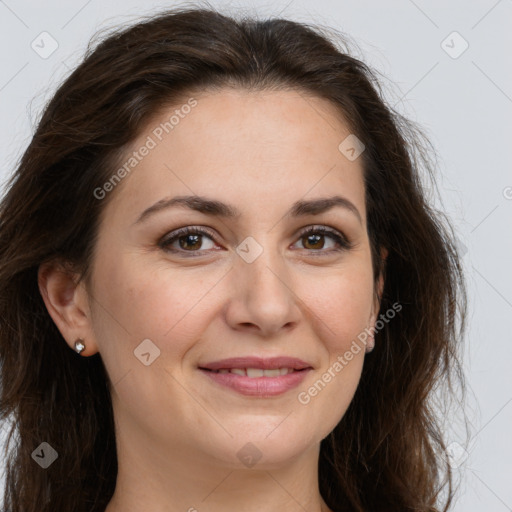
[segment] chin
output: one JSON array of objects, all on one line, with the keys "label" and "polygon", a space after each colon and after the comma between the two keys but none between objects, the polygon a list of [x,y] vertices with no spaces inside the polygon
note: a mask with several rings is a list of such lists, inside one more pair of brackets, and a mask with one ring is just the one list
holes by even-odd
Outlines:
[{"label": "chin", "polygon": [[[306,452],[318,445],[320,438],[318,442],[304,436],[304,429],[301,436],[291,436],[289,430],[284,426],[286,421],[276,428],[267,423],[266,428],[252,429],[251,433],[238,434],[231,438],[223,440],[224,449],[216,450],[215,457],[221,459],[234,469],[255,469],[268,470],[280,468],[294,460],[299,458]],[[210,443],[209,448],[210,453],[212,447]]]}]

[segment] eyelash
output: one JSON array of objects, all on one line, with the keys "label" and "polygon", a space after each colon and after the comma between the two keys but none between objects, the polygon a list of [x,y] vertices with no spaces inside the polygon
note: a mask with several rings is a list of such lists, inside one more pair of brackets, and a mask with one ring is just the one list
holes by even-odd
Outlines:
[{"label": "eyelash", "polygon": [[[209,230],[205,228],[189,226],[177,230],[165,236],[159,241],[158,246],[167,252],[176,253],[186,253],[188,257],[195,257],[200,256],[205,250],[188,251],[180,249],[169,248],[170,244],[182,237],[192,234],[204,235],[215,241],[215,235]],[[315,253],[315,257],[351,249],[353,245],[341,233],[336,230],[322,226],[310,226],[301,231],[298,238],[300,239],[309,234],[314,234],[327,235],[341,246],[335,249],[325,250],[320,249],[314,250],[303,249],[308,252]]]}]

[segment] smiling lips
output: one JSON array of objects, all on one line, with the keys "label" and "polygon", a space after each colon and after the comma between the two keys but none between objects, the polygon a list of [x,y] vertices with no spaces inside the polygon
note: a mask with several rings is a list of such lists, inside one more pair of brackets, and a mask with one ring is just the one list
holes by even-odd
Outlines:
[{"label": "smiling lips", "polygon": [[313,369],[309,364],[299,359],[284,356],[271,358],[245,357],[233,358],[217,361],[199,366],[200,370],[209,377],[219,384],[232,389],[243,395],[265,397],[279,395],[297,386],[309,371]]},{"label": "smiling lips", "polygon": [[243,376],[247,376],[251,378],[268,377],[276,377],[282,375],[286,375],[291,372],[298,371],[291,368],[282,367],[284,368],[269,369],[253,368],[237,368],[213,370],[215,373],[219,373],[223,374],[227,373],[231,373]]},{"label": "smiling lips", "polygon": [[267,370],[285,368],[289,368],[295,370],[300,370],[308,368],[311,368],[311,365],[298,358],[284,356],[269,358],[265,358],[249,356],[247,357],[240,357],[225,359],[198,366],[201,368],[214,371],[224,369],[228,369],[228,370],[240,368],[244,369],[249,368]]}]

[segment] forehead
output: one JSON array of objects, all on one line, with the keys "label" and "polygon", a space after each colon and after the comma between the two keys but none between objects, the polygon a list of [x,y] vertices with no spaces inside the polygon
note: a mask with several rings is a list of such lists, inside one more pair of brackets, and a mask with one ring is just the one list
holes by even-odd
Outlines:
[{"label": "forehead", "polygon": [[111,207],[122,214],[134,216],[151,203],[172,195],[191,194],[210,196],[237,205],[242,210],[261,199],[270,198],[290,204],[303,196],[324,196],[328,193],[338,192],[350,197],[364,216],[364,186],[362,176],[362,159],[350,160],[341,152],[339,146],[350,134],[350,128],[332,104],[324,99],[292,91],[264,91],[256,92],[234,89],[192,94],[179,103],[161,109],[153,115],[127,153],[123,163],[132,160],[117,190]]}]

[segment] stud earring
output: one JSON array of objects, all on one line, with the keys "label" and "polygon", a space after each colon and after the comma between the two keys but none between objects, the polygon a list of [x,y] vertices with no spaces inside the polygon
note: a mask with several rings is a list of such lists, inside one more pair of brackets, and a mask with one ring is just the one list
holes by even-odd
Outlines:
[{"label": "stud earring", "polygon": [[83,342],[84,340],[80,338],[78,338],[75,342],[75,350],[79,355],[85,348],[85,346]]},{"label": "stud earring", "polygon": [[372,352],[375,346],[375,343],[374,336],[371,336],[369,339],[368,343],[367,343],[365,352],[368,353]]}]

